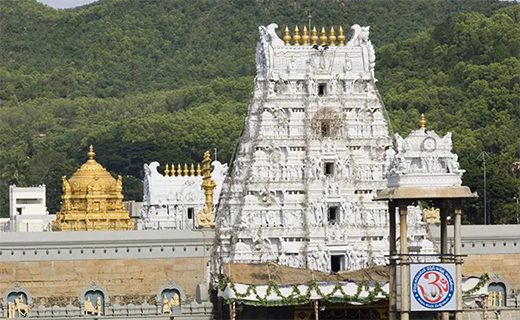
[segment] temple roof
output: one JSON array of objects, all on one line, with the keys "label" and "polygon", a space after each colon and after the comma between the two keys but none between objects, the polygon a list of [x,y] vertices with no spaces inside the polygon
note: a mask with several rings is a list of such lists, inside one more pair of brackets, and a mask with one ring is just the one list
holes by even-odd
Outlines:
[{"label": "temple roof", "polygon": [[91,144],[90,146],[88,154],[89,159],[75,172],[69,180],[72,192],[86,192],[89,185],[95,181],[98,185],[102,186],[107,187],[115,186],[116,181],[108,171],[100,164],[94,159],[95,154],[93,150],[93,146]]},{"label": "temple roof", "polygon": [[225,274],[229,277],[232,282],[237,283],[260,285],[267,284],[272,280],[279,284],[307,283],[311,278],[318,282],[343,281],[363,281],[386,282],[389,280],[389,266],[376,266],[358,270],[348,271],[341,271],[337,273],[322,272],[309,269],[295,268],[273,264],[250,264],[233,263],[225,265]]}]

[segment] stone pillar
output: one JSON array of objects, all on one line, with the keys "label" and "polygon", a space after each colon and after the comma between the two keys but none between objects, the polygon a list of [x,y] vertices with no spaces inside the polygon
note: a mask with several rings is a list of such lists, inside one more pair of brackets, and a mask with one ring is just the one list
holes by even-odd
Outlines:
[{"label": "stone pillar", "polygon": [[394,201],[389,201],[388,204],[389,219],[390,225],[390,236],[389,240],[390,244],[389,249],[390,273],[389,281],[390,291],[389,312],[390,320],[398,320],[399,318],[397,311],[397,267],[395,257],[397,256],[396,245],[396,217],[395,213],[396,205]]},{"label": "stone pillar", "polygon": [[461,270],[462,266],[461,249],[461,217],[462,213],[460,200],[456,200],[454,203],[454,251],[456,271],[455,287],[456,295],[456,307],[455,320],[462,320],[463,313],[462,312],[462,277]]},{"label": "stone pillar", "polygon": [[408,255],[407,232],[407,204],[400,203],[399,207],[400,221],[400,253],[401,263],[400,262],[401,271],[401,320],[409,320],[409,274]]},{"label": "stone pillar", "polygon": [[[440,226],[441,246],[441,262],[446,262],[446,258],[447,259],[444,255],[448,254],[448,243],[447,220],[447,206],[445,202],[443,202],[440,207],[440,218],[441,222]],[[441,312],[441,319],[444,320],[449,320],[449,312]]]}]

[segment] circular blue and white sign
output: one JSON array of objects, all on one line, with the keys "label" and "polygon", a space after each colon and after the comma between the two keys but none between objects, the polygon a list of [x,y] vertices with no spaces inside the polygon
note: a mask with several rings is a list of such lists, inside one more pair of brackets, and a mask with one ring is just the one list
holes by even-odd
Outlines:
[{"label": "circular blue and white sign", "polygon": [[455,284],[452,274],[447,269],[440,265],[426,265],[415,272],[411,284],[411,292],[414,299],[417,303],[425,309],[432,310],[442,309],[453,300],[455,289]]}]

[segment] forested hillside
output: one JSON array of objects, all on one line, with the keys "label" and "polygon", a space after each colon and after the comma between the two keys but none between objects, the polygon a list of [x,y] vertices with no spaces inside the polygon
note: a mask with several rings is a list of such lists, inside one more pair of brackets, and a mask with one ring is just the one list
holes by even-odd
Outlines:
[{"label": "forested hillside", "polygon": [[[477,157],[483,151],[488,152],[488,206],[496,223],[514,222],[516,209],[513,199],[520,187],[519,179],[512,170],[512,162],[520,160],[520,53],[519,6],[495,1],[368,0],[362,1],[256,1],[162,0],[152,1],[122,0],[104,1],[72,10],[54,10],[31,0],[4,0],[0,5],[0,213],[7,213],[8,185],[14,183],[21,186],[45,183],[48,189],[48,205],[51,212],[58,211],[61,191],[61,175],[71,175],[85,159],[88,144],[94,144],[98,160],[113,173],[123,175],[126,199],[140,199],[142,164],[156,160],[162,163],[200,161],[204,150],[217,148],[220,160],[228,160],[241,129],[254,77],[254,52],[258,35],[257,26],[276,22],[279,26],[308,24],[307,11],[311,11],[313,24],[321,26],[362,24],[371,26],[371,38],[377,50],[376,78],[395,130],[403,135],[415,128],[420,111],[427,113],[428,127],[442,132],[454,132],[454,146],[465,170],[464,182],[482,194],[482,166]],[[468,222],[482,222],[483,197],[467,206]]]}]

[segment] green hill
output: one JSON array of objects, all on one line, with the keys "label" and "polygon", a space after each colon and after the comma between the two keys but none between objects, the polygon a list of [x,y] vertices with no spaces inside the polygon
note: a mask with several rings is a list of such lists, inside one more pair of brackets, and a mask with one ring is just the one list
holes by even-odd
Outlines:
[{"label": "green hill", "polygon": [[[0,212],[7,213],[7,186],[12,183],[20,185],[47,184],[49,211],[58,211],[61,191],[61,175],[70,175],[84,161],[88,144],[93,143],[100,162],[115,174],[123,174],[126,199],[140,199],[141,186],[139,180],[143,163],[156,160],[162,163],[200,161],[204,150],[218,148],[219,159],[228,160],[242,126],[254,76],[254,53],[258,35],[257,26],[276,22],[279,26],[308,24],[307,11],[311,11],[313,24],[327,26],[343,24],[344,28],[356,23],[371,26],[371,38],[377,50],[376,73],[379,87],[391,117],[394,129],[403,135],[416,126],[419,112],[427,112],[428,127],[442,132],[454,131],[454,146],[460,157],[462,167],[468,170],[463,181],[482,194],[482,171],[477,156],[482,151],[488,152],[488,195],[490,209],[496,222],[513,222],[516,208],[511,198],[519,193],[519,180],[511,170],[512,162],[520,160],[519,129],[520,111],[519,66],[518,57],[520,52],[518,6],[496,1],[432,1],[428,0],[340,1],[235,0],[231,1],[149,1],[123,0],[105,1],[70,10],[54,10],[31,0],[4,0],[0,7]],[[482,221],[482,198],[468,205],[468,222]]]}]

